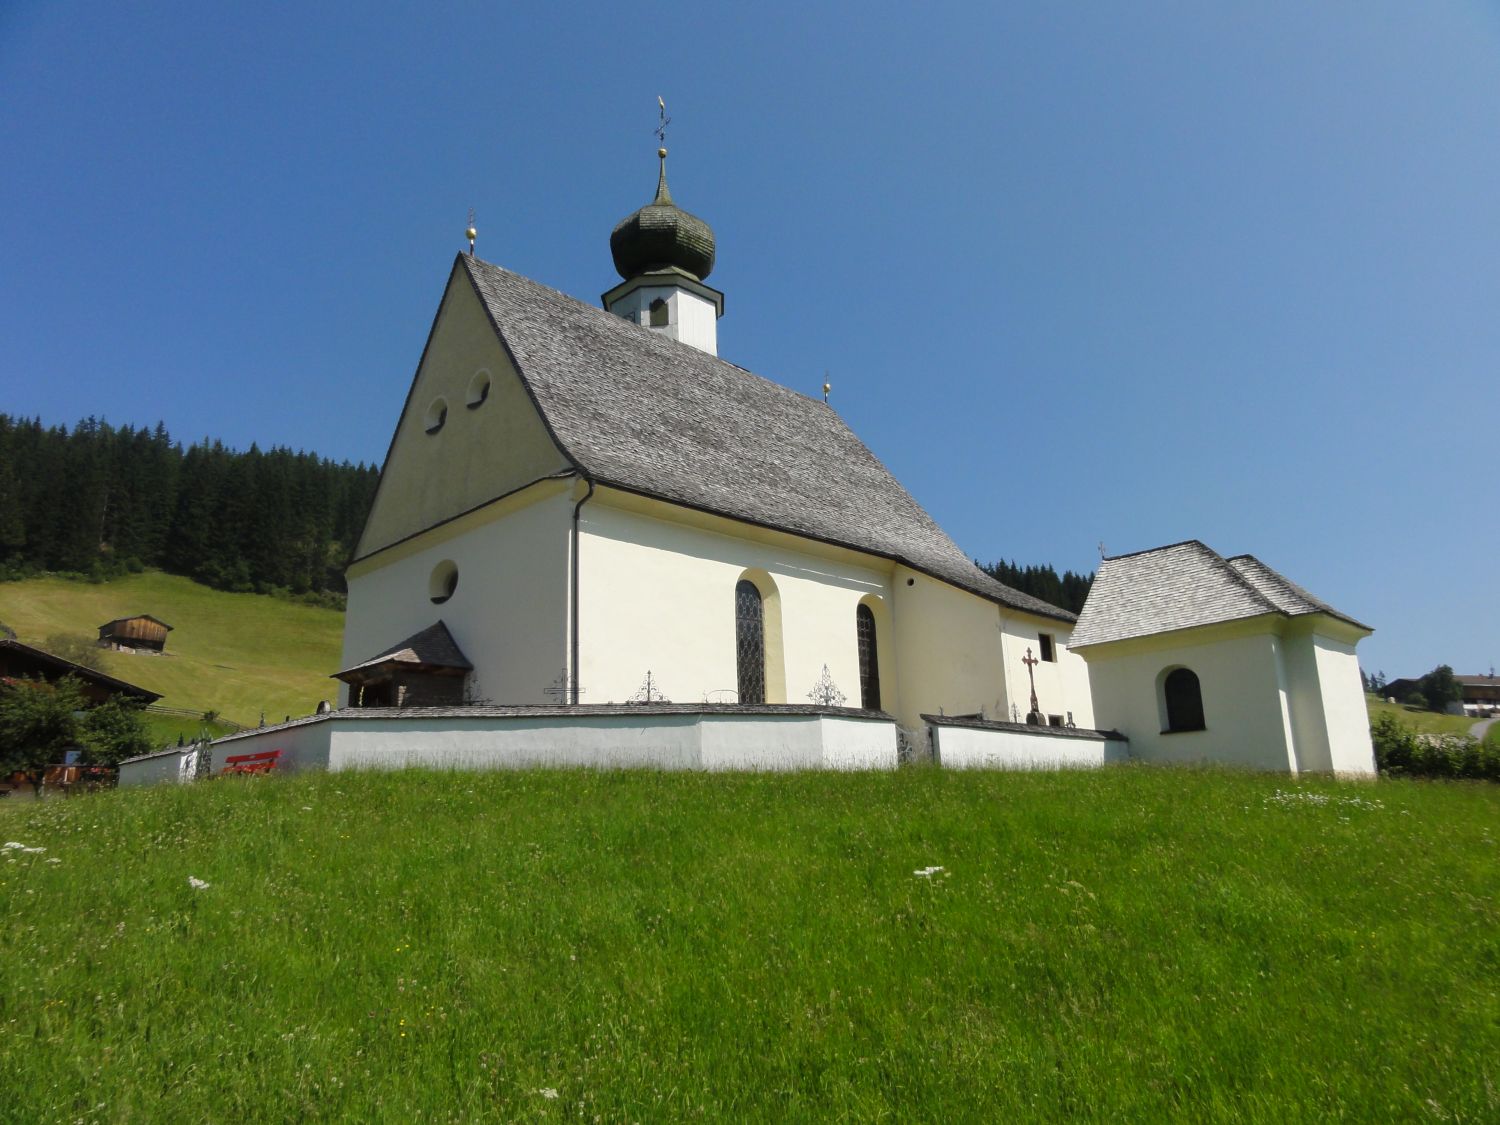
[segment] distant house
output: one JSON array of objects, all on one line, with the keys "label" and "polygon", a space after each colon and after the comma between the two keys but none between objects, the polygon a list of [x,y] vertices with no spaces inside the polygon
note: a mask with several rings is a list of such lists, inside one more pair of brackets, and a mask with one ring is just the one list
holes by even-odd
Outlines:
[{"label": "distant house", "polygon": [[1424,707],[1426,699],[1422,695],[1419,679],[1405,678],[1399,678],[1386,682],[1381,689],[1380,695],[1403,704],[1414,697],[1420,699]]},{"label": "distant house", "polygon": [[[1478,716],[1500,713],[1500,677],[1492,672],[1487,675],[1454,675],[1454,680],[1462,690],[1461,703],[1449,704],[1449,713],[1463,713]],[[1382,695],[1401,703],[1411,702],[1426,706],[1422,691],[1420,678],[1401,678],[1387,682],[1382,689]]]},{"label": "distant house", "polygon": [[141,650],[159,653],[164,650],[168,632],[172,630],[171,626],[149,615],[138,615],[114,620],[99,626],[99,643],[101,647],[109,647],[120,651]]},{"label": "distant house", "polygon": [[1488,715],[1500,712],[1500,678],[1492,671],[1487,675],[1455,675],[1455,679],[1461,687],[1463,692],[1462,701],[1465,712],[1476,715]]},{"label": "distant house", "polygon": [[161,698],[160,694],[75,663],[12,639],[0,639],[0,688],[18,686],[27,679],[55,682],[69,675],[76,677],[82,686],[85,697],[93,704],[99,704],[119,695],[146,704],[154,703]]}]

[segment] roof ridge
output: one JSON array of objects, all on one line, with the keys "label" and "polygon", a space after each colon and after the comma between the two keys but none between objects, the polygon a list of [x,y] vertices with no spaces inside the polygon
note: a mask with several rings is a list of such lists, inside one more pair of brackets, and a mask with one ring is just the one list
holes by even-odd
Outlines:
[{"label": "roof ridge", "polygon": [[1287,616],[1292,616],[1279,607],[1227,560],[1212,549],[1200,543],[1212,561],[1235,582],[1249,592],[1254,599],[1266,607],[1269,611]]},{"label": "roof ridge", "polygon": [[550,295],[578,308],[611,330],[633,329],[639,339],[652,342],[650,347],[690,349],[694,358],[706,360],[757,380],[780,392],[803,399],[812,404],[823,407],[836,416],[837,412],[826,402],[713,353],[705,351],[641,327],[633,322],[547,284],[525,276],[498,264],[459,251],[458,257],[467,264],[496,271],[519,283],[543,290]]},{"label": "roof ridge", "polygon": [[1172,543],[1112,556],[1103,556],[1100,562],[1116,561],[1169,550],[1184,546],[1195,545],[1212,553],[1212,549],[1200,540],[1195,538],[1191,538]]}]

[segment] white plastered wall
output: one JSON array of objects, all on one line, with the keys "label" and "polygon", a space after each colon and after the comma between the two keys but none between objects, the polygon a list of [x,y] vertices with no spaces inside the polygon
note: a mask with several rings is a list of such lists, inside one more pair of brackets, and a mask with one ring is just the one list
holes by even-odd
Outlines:
[{"label": "white plastered wall", "polygon": [[1065,737],[1037,732],[996,730],[938,724],[931,724],[936,762],[946,768],[1046,769],[1096,767],[1129,759],[1126,742],[1110,739]]},{"label": "white plastered wall", "polygon": [[894,769],[897,765],[896,729],[889,719],[807,713],[590,714],[584,711],[550,716],[463,714],[434,715],[357,711],[325,716],[289,727],[263,730],[219,741],[213,746],[216,771],[229,756],[281,749],[285,755],[280,769],[484,769],[553,766],[727,770]]},{"label": "white plastered wall", "polygon": [[1339,774],[1373,774],[1376,770],[1369,726],[1369,718],[1354,644],[1319,633],[1314,633],[1312,639],[1314,645],[1319,687],[1324,709],[1331,769]]},{"label": "white plastered wall", "polygon": [[[580,579],[580,683],[587,703],[626,702],[637,693],[648,670],[665,696],[674,702],[733,701],[737,683],[734,590],[745,572],[763,572],[774,582],[779,602],[784,694],[776,699],[776,675],[768,674],[768,702],[805,704],[825,665],[849,707],[861,705],[855,608],[863,598],[889,599],[889,564],[875,558],[861,566],[852,552],[798,550],[792,538],[738,524],[735,535],[673,519],[671,506],[628,501],[601,488],[581,512]],[[882,706],[888,711],[899,704],[898,678],[888,657],[891,640],[880,631],[881,614],[877,613],[877,642],[881,655]]]},{"label": "white plastered wall", "polygon": [[1000,616],[996,605],[905,567],[896,568],[893,609],[897,646],[897,671],[902,687],[902,711],[896,715],[904,728],[921,729],[921,713],[971,714],[983,711],[992,718],[1008,713]]},{"label": "white plastered wall", "polygon": [[[462,267],[456,269],[451,277],[404,412],[400,418],[359,547],[361,557],[568,466],[542,422]],[[429,434],[429,410],[440,400],[447,404],[443,427]],[[489,388],[482,401],[470,408],[469,398],[486,381]]]},{"label": "white plastered wall", "polygon": [[[1014,702],[1022,721],[1030,707],[1031,683],[1025,662],[1028,649],[1038,663],[1033,666],[1038,703],[1043,714],[1067,717],[1070,712],[1076,727],[1092,729],[1095,725],[1087,662],[1070,649],[1071,633],[1066,623],[1002,610],[1001,615],[1004,672],[1008,699]],[[1053,637],[1055,660],[1042,662],[1040,636],[1043,632]],[[1009,719],[1009,714],[995,717]]]},{"label": "white plastered wall", "polygon": [[[611,304],[609,311],[648,329],[713,355],[717,355],[717,325],[718,311],[714,302],[678,286],[642,286],[626,294]],[[667,301],[668,325],[650,328],[649,306],[657,298]]]},{"label": "white plastered wall", "polygon": [[[1030,706],[1030,684],[1024,659],[1028,646],[1039,661],[1034,667],[1038,700],[1045,714],[1065,716],[1071,711],[1078,727],[1095,726],[1087,664],[1067,647],[1071,636],[1067,623],[1012,611],[903,566],[896,569],[893,605],[898,650],[896,655],[904,705],[898,717],[904,727],[919,728],[921,713],[972,714],[982,712],[990,718],[1009,720],[1013,701],[1023,719]],[[1042,631],[1054,636],[1057,661],[1040,663],[1039,635]]]},{"label": "white plastered wall", "polygon": [[[1257,769],[1296,772],[1286,694],[1290,689],[1273,621],[1257,619],[1230,627],[1209,627],[1090,647],[1081,652],[1088,662],[1095,718],[1098,726],[1119,730],[1128,737],[1132,756],[1149,761],[1178,762],[1208,761]],[[1167,669],[1186,666],[1198,676],[1207,728],[1202,731],[1163,733],[1164,719],[1160,706],[1159,679]]]},{"label": "white plastered wall", "polygon": [[[411,540],[350,568],[342,668],[362,662],[442,619],[474,669],[469,682],[475,696],[501,704],[542,704],[559,701],[546,693],[567,663],[568,565],[572,502],[564,482],[545,482],[521,495]],[[434,568],[444,560],[457,564],[458,584],[450,600],[433,604],[428,582]],[[341,685],[340,704],[347,704],[349,690]]]}]

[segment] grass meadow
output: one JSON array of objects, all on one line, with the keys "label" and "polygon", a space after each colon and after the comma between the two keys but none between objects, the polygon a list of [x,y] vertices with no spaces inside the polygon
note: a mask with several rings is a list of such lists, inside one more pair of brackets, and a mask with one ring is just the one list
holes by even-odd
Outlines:
[{"label": "grass meadow", "polygon": [[1135,766],[1065,773],[698,774],[649,771],[339,774],[225,780],[0,808],[0,839],[15,843],[0,863],[0,1101],[7,1122],[472,1121],[1497,1121],[1500,1108],[1500,785],[1392,781],[1356,784]]},{"label": "grass meadow", "polygon": [[1430,711],[1419,707],[1385,702],[1377,696],[1366,693],[1367,713],[1372,721],[1382,714],[1392,714],[1399,722],[1418,733],[1442,735],[1449,734],[1461,735],[1468,734],[1476,721],[1473,717],[1464,715],[1452,715]]},{"label": "grass meadow", "polygon": [[[147,571],[96,584],[52,576],[0,583],[0,619],[16,631],[21,641],[43,647],[48,636],[59,633],[94,639],[99,625],[118,617],[147,613],[172,625],[164,656],[151,656],[101,652],[105,672],[163,694],[162,705],[199,711],[214,710],[242,725],[255,726],[264,710],[268,722],[311,713],[320,699],[333,699],[338,685],[328,677],[340,667],[343,613],[263,595],[221,592],[182,577]],[[175,741],[179,728],[190,738],[198,732],[198,722],[176,723],[163,719],[152,728],[163,741]]]}]

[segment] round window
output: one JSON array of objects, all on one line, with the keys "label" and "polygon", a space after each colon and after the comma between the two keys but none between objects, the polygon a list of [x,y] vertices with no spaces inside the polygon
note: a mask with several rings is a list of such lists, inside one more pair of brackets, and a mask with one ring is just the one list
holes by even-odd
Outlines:
[{"label": "round window", "polygon": [[445,399],[440,397],[433,400],[427,410],[425,418],[425,429],[428,434],[433,434],[441,430],[446,421],[448,407]]},{"label": "round window", "polygon": [[429,580],[429,590],[430,600],[435,604],[444,604],[454,595],[458,582],[458,571],[456,565],[450,560],[444,560],[434,567]]}]

